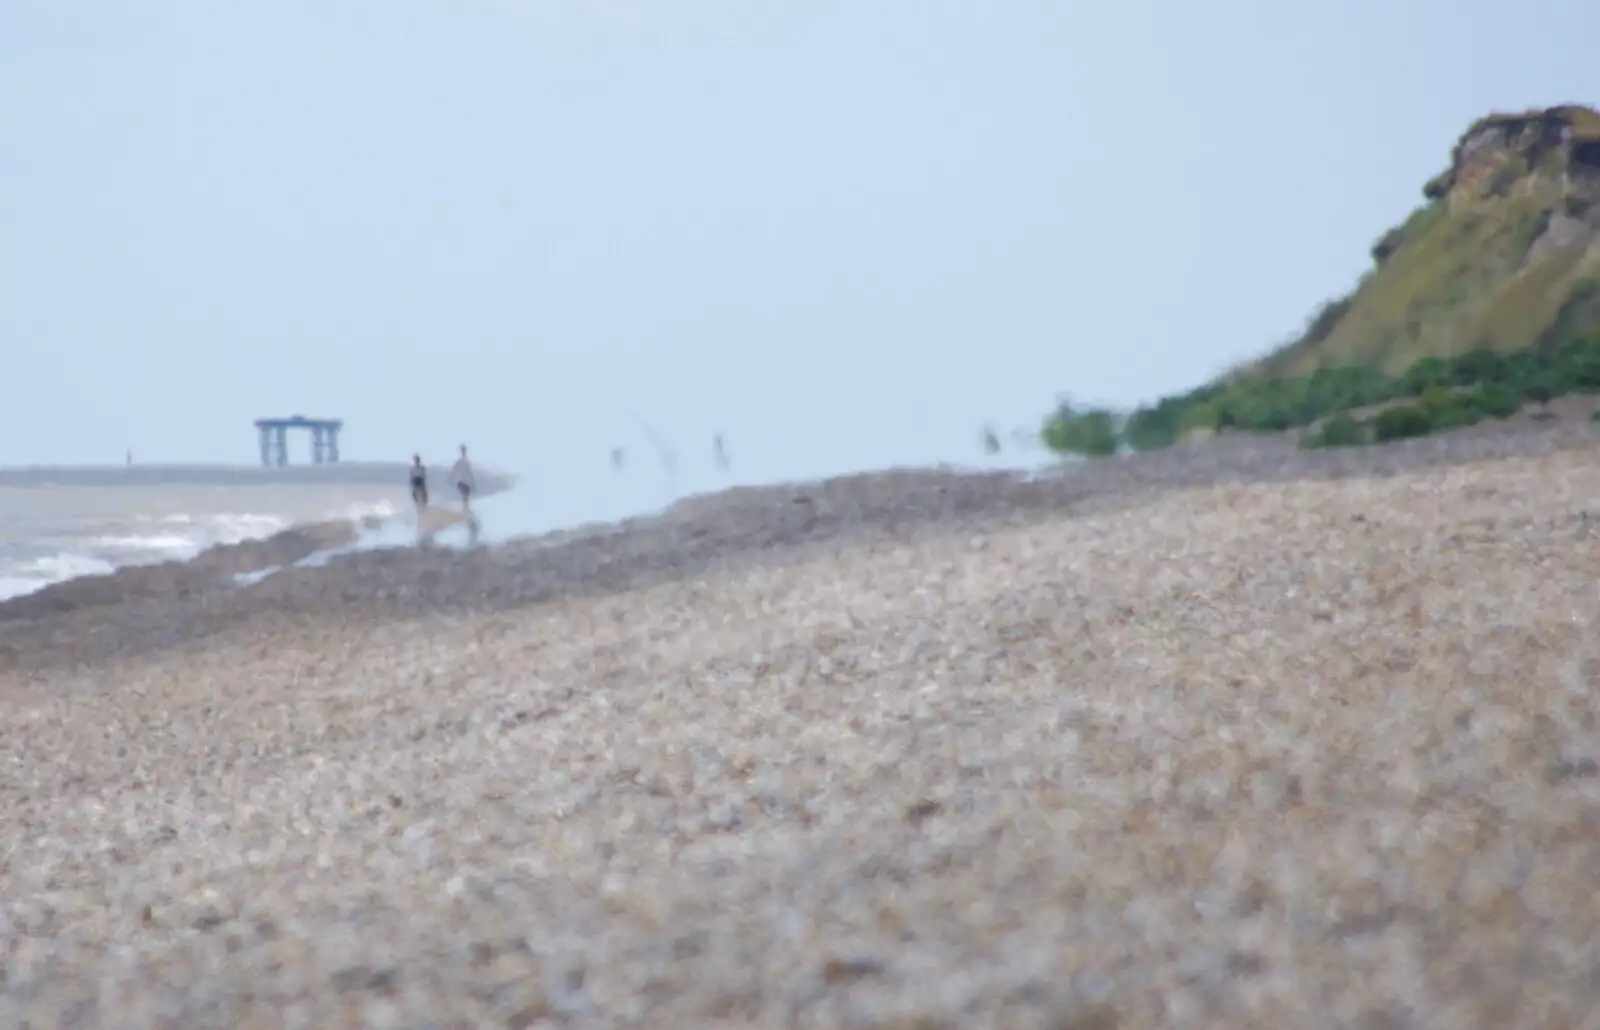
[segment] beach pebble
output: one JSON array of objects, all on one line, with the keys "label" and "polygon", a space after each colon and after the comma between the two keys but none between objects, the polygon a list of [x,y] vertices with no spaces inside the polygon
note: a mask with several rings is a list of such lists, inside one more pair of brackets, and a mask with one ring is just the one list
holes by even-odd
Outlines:
[{"label": "beach pebble", "polygon": [[970,477],[908,470],[689,501],[663,518],[542,547],[355,555],[215,591],[2,619],[0,804],[9,831],[0,856],[0,1026],[208,1027],[726,1026],[905,1027],[1580,1026],[1600,1009],[1592,943],[1600,923],[1600,732],[1591,704],[1600,685],[1600,540],[1576,515],[1600,493],[1597,449],[1480,435],[1440,446],[1325,457],[1264,449],[1109,462],[1059,477]]}]

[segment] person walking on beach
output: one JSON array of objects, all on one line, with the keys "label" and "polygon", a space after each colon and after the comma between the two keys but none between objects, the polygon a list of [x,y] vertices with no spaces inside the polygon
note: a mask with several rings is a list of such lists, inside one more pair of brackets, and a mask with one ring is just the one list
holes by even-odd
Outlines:
[{"label": "person walking on beach", "polygon": [[428,501],[428,494],[426,480],[426,469],[419,454],[414,454],[413,462],[409,471],[410,479],[411,495],[418,512],[419,518]]},{"label": "person walking on beach", "polygon": [[451,475],[460,495],[462,503],[462,509],[464,513],[471,514],[470,501],[470,495],[475,489],[475,475],[467,456],[467,446],[463,443],[460,447],[460,456],[452,468]]}]

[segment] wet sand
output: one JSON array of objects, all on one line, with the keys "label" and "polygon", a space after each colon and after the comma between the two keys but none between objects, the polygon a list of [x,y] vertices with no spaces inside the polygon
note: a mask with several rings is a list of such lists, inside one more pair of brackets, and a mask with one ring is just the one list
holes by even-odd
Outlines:
[{"label": "wet sand", "polygon": [[557,1026],[1149,1027],[1166,1026],[1588,1026],[1599,1012],[1600,726],[1600,426],[1563,418],[1483,426],[1434,441],[1310,455],[1277,438],[1223,440],[1034,478],[905,471],[707,497],[607,530],[460,553],[438,549],[350,555],[319,569],[289,569],[248,588],[197,579],[187,592],[41,610],[0,604],[0,702],[10,754],[0,797],[16,828],[0,876],[0,1022],[122,1027]]}]

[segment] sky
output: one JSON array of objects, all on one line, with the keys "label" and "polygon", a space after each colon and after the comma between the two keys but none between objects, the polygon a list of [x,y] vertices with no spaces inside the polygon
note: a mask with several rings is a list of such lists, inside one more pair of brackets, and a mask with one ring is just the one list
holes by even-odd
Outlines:
[{"label": "sky", "polygon": [[1461,0],[1348,0],[1339,4],[899,0],[607,0],[4,0],[0,31],[0,465],[145,461],[256,461],[255,417],[296,414],[344,418],[346,458],[448,460],[462,441],[482,463],[517,473],[576,512],[612,478],[611,448],[652,465],[647,428],[675,446],[681,475],[710,483],[712,433],[724,434],[735,480],[760,481],[979,457],[980,427],[1033,428],[1060,397],[1126,406],[1184,389],[1292,337],[1319,303],[1346,291],[1370,264],[1369,244],[1413,209],[1463,128],[1486,111],[1600,100],[1600,9],[1589,0]]}]

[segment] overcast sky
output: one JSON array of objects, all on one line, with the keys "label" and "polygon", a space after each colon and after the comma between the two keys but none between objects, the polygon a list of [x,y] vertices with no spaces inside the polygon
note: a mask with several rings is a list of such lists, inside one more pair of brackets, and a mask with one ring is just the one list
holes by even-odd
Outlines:
[{"label": "overcast sky", "polygon": [[824,0],[607,0],[4,0],[0,23],[0,464],[146,460],[257,460],[252,418],[299,413],[345,417],[347,457],[446,459],[461,440],[481,459],[576,496],[609,477],[612,446],[650,453],[637,418],[677,444],[685,468],[710,467],[710,434],[723,431],[739,478],[762,479],[976,456],[980,424],[1033,425],[1059,394],[1124,405],[1185,388],[1292,335],[1319,302],[1346,289],[1369,263],[1368,245],[1407,214],[1467,123],[1488,110],[1600,99],[1600,7],[1585,0],[1347,0],[1341,3]]}]

